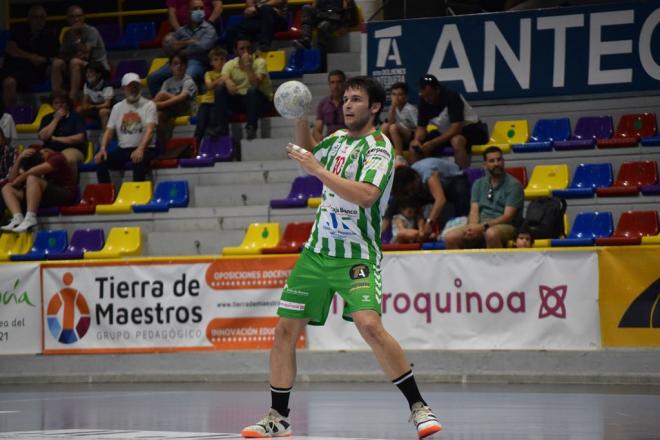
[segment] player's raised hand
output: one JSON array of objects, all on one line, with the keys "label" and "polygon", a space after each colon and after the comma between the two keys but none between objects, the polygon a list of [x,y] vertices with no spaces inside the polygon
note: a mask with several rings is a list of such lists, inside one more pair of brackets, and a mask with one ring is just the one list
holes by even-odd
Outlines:
[{"label": "player's raised hand", "polygon": [[298,161],[305,171],[312,175],[316,175],[323,167],[313,154],[307,150],[293,143],[289,143],[286,147],[287,152],[289,158]]}]

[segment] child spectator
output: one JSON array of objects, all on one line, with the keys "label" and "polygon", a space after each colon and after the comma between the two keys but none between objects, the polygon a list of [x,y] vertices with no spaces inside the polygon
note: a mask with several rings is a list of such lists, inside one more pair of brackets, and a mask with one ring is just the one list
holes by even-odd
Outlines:
[{"label": "child spectator", "polygon": [[100,63],[91,63],[87,65],[85,72],[86,80],[83,89],[83,102],[79,113],[85,118],[100,120],[102,130],[105,130],[110,112],[114,95],[114,91],[112,86],[107,79],[107,72]]},{"label": "child spectator", "polygon": [[395,164],[399,166],[407,165],[407,161],[403,156],[403,150],[407,150],[409,142],[414,138],[415,130],[417,125],[418,113],[417,107],[408,102],[408,87],[404,82],[399,82],[392,85],[391,90],[391,103],[386,122],[382,124],[381,131],[391,140],[396,153],[396,159]]},{"label": "child spectator", "polygon": [[[422,232],[424,227],[425,221],[420,204],[418,199],[414,197],[406,197],[398,201],[399,213],[394,215],[392,223],[392,242],[396,244],[422,242]],[[429,238],[434,241],[435,236]]]},{"label": "child spectator", "polygon": [[197,87],[193,79],[186,72],[188,60],[186,56],[182,54],[175,54],[170,59],[169,64],[173,74],[172,76],[163,82],[161,89],[154,98],[158,115],[157,139],[161,146],[165,146],[171,137],[174,126],[173,119],[179,116],[192,115],[196,103]]},{"label": "child spectator", "polygon": [[519,229],[516,236],[514,243],[514,248],[528,248],[532,247],[534,243],[534,239],[532,235],[528,224],[524,222]]},{"label": "child spectator", "polygon": [[227,56],[226,50],[220,47],[214,47],[209,53],[209,59],[212,69],[206,72],[204,78],[206,89],[206,93],[200,97],[200,103],[197,115],[197,121],[195,135],[199,145],[202,139],[206,134],[207,128],[217,130],[218,122],[217,118],[213,111],[215,99],[215,89],[225,83],[222,74],[222,69],[225,63]]}]

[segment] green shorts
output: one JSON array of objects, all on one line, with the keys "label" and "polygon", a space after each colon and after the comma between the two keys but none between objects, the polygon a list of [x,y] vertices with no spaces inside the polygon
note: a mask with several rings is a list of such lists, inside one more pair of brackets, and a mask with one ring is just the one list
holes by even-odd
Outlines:
[{"label": "green shorts", "polygon": [[344,301],[344,306],[342,315],[345,320],[352,321],[352,313],[361,310],[375,310],[380,316],[381,312],[382,280],[379,265],[366,260],[328,257],[304,249],[290,275],[284,287],[277,312],[281,317],[309,319],[309,325],[323,325],[327,318],[334,294],[338,293]]}]

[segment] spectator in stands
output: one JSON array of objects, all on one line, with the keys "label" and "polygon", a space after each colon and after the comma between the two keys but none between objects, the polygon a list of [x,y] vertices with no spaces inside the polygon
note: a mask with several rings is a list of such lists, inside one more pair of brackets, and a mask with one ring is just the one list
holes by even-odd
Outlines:
[{"label": "spectator in stands", "polygon": [[0,76],[3,80],[3,89],[4,103],[8,106],[17,104],[17,90],[24,92],[31,92],[32,86],[48,80],[48,67],[53,59],[59,52],[59,40],[53,29],[46,26],[47,15],[44,6],[34,5],[29,8],[27,19],[27,26],[19,28],[13,33],[6,46],[3,68],[0,72]]},{"label": "spectator in stands", "polygon": [[51,102],[54,112],[47,115],[42,119],[38,134],[38,138],[44,143],[44,147],[62,153],[66,158],[73,175],[77,177],[77,164],[83,161],[85,156],[87,143],[85,122],[80,114],[72,110],[72,104],[69,96],[62,89],[55,89],[51,95]]},{"label": "spectator in stands", "polygon": [[206,135],[207,129],[217,130],[218,119],[214,111],[215,92],[218,87],[224,84],[224,79],[222,76],[222,69],[226,61],[227,51],[220,47],[214,47],[209,53],[209,58],[211,69],[205,73],[204,79],[206,88],[206,93],[201,96],[199,108],[198,109],[195,135],[199,146],[203,137]]},{"label": "spectator in stands", "polygon": [[302,38],[294,41],[294,46],[301,49],[307,49],[311,48],[313,30],[317,29],[318,33],[317,44],[322,50],[326,50],[331,40],[333,34],[341,29],[351,27],[356,25],[358,21],[358,14],[356,4],[354,0],[314,0],[311,5],[304,5],[302,9]]},{"label": "spectator in stands", "polygon": [[[2,195],[5,204],[12,214],[12,220],[0,229],[4,231],[19,232],[24,232],[37,225],[37,214],[39,207],[48,207],[65,206],[73,204],[75,200],[76,188],[74,177],[63,154],[47,148],[33,147],[25,150],[19,157],[9,174],[9,182],[2,187]],[[26,204],[26,215],[22,213],[21,204]]]},{"label": "spectator in stands", "polygon": [[326,136],[331,134],[340,129],[346,128],[343,116],[343,97],[345,86],[346,76],[344,72],[340,70],[333,70],[328,75],[329,95],[321,99],[317,106],[316,118],[312,132],[312,137],[317,144]]},{"label": "spectator in stands", "polygon": [[[399,209],[398,200],[410,196],[418,197],[423,205],[430,205],[424,225],[421,229],[423,241],[429,239],[434,229],[441,229],[446,218],[466,216],[469,212],[470,186],[466,177],[454,162],[445,158],[427,158],[416,162],[410,167],[398,167],[395,171],[392,189],[392,199],[385,215],[387,223]],[[445,209],[448,201],[450,205]]]},{"label": "spectator in stands", "polygon": [[[173,30],[175,31],[184,26],[189,24],[191,20],[191,13],[189,7],[189,0],[166,0],[166,4],[168,11],[168,20]],[[206,19],[215,26],[222,14],[222,7],[223,5],[221,0],[203,0],[204,6],[204,16],[209,18]]]},{"label": "spectator in stands", "polygon": [[[435,76],[428,74],[421,78],[419,86],[421,98],[419,105],[419,114],[414,138],[409,145],[414,152],[414,160],[426,157],[437,157],[442,156],[442,151],[445,147],[452,146],[455,161],[462,170],[469,167],[471,149],[472,145],[485,144],[488,140],[488,134],[476,113],[460,94],[441,85]],[[437,128],[427,132],[427,127],[430,123]]]},{"label": "spectator in stands", "polygon": [[[0,128],[0,182],[4,182],[13,166],[16,158],[16,149],[12,146],[7,137],[6,137],[2,128]],[[4,209],[4,204],[0,208]]]},{"label": "spectator in stands", "polygon": [[[132,72],[125,74],[122,78],[121,84],[125,99],[113,106],[108,123],[103,135],[99,151],[94,158],[97,164],[97,176],[99,183],[107,183],[111,182],[109,170],[114,169],[122,170],[126,162],[132,161],[133,181],[144,181],[152,159],[156,156],[155,149],[155,138],[154,134],[157,121],[157,112],[155,103],[141,96],[140,91],[140,76]],[[119,146],[113,152],[108,152],[108,147],[116,131]]]},{"label": "spectator in stands", "polygon": [[530,248],[533,246],[534,240],[529,226],[525,221],[519,229],[516,236],[514,243],[514,248]]},{"label": "spectator in stands", "polygon": [[381,125],[381,131],[391,140],[396,153],[395,164],[399,166],[403,165],[407,165],[407,161],[403,156],[403,150],[408,150],[408,144],[413,138],[417,124],[418,116],[418,112],[417,107],[408,102],[408,88],[406,84],[402,82],[398,82],[391,86],[391,103],[387,117],[387,121]]},{"label": "spectator in stands", "polygon": [[448,249],[469,248],[477,247],[500,248],[505,247],[507,243],[515,237],[515,228],[522,223],[522,218],[524,198],[523,189],[519,181],[514,177],[505,172],[503,155],[501,149],[490,145],[483,154],[486,175],[476,180],[472,186],[471,205],[467,225],[453,229],[446,234],[444,239]]},{"label": "spectator in stands", "polygon": [[5,112],[5,107],[1,99],[0,101],[0,128],[3,132],[6,141],[9,145],[16,146],[17,136],[16,126],[13,118],[11,114]]},{"label": "spectator in stands", "polygon": [[[204,4],[202,0],[190,0],[189,5],[191,21],[186,25],[181,27],[172,34],[168,35],[163,42],[163,46],[170,57],[179,52],[188,58],[186,73],[194,80],[196,84],[201,85],[207,62],[208,52],[214,45],[217,39],[217,34],[214,26],[204,19],[203,13],[204,9]],[[160,90],[164,81],[173,75],[169,63],[149,76],[147,80],[150,93],[153,98]]]},{"label": "spectator in stands", "polygon": [[165,146],[172,135],[174,127],[174,119],[179,116],[191,115],[196,105],[197,89],[195,83],[190,76],[186,74],[187,63],[188,61],[185,55],[178,54],[171,57],[169,63],[173,76],[167,79],[162,85],[161,89],[154,98],[158,115],[158,120],[157,139],[161,146]]},{"label": "spectator in stands", "polygon": [[112,105],[112,101],[114,96],[114,90],[107,78],[107,72],[100,64],[90,63],[85,70],[86,80],[83,89],[83,102],[80,109],[80,113],[84,118],[88,118],[100,121],[102,130],[105,130]]},{"label": "spectator in stands", "polygon": [[243,20],[235,27],[227,29],[227,43],[229,47],[235,43],[237,36],[244,36],[257,43],[259,51],[268,52],[275,32],[284,31],[288,30],[287,5],[287,0],[245,0],[246,7],[243,12]]},{"label": "spectator in stands", "polygon": [[68,73],[70,81],[69,95],[72,101],[77,102],[82,85],[84,69],[89,62],[102,65],[105,70],[110,70],[104,41],[97,29],[85,23],[85,18],[82,8],[77,5],[72,5],[67,10],[67,18],[71,28],[64,33],[59,56],[52,61],[52,90],[63,88],[64,78]]},{"label": "spectator in stands", "polygon": [[[398,206],[399,212],[392,218],[392,243],[398,244],[422,242],[424,237],[424,231],[426,222],[422,213],[420,201],[418,197],[414,196],[407,196],[398,201]],[[431,233],[428,238],[435,241],[435,234]]]},{"label": "spectator in stands", "polygon": [[263,58],[255,56],[252,52],[252,44],[250,40],[241,36],[236,42],[235,49],[236,57],[225,64],[222,70],[222,75],[225,82],[216,89],[215,100],[215,107],[218,119],[218,129],[214,134],[223,135],[228,133],[229,112],[247,112],[246,137],[249,141],[256,137],[259,116],[270,104],[273,95],[271,82],[267,71],[266,62]]}]

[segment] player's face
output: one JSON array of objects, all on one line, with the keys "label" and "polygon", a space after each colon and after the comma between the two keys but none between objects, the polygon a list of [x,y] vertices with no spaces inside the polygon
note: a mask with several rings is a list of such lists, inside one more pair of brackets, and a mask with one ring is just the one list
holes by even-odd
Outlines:
[{"label": "player's face", "polygon": [[355,132],[362,131],[368,124],[372,123],[373,119],[372,109],[369,105],[369,100],[366,91],[356,88],[349,88],[344,92],[343,99],[343,103],[344,121],[348,129]]},{"label": "player's face", "polygon": [[485,164],[486,169],[490,175],[495,177],[503,175],[504,171],[504,160],[502,154],[498,152],[493,152],[486,155]]}]

